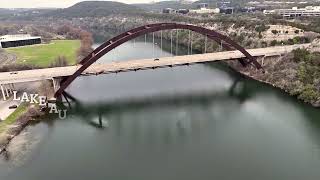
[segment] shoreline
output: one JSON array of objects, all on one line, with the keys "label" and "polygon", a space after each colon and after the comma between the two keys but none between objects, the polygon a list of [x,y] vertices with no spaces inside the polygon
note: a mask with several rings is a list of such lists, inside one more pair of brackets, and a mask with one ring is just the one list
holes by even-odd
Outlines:
[{"label": "shoreline", "polygon": [[5,152],[6,152],[6,150],[11,141],[23,131],[29,124],[31,122],[43,115],[40,111],[40,109],[32,105],[27,105],[27,110],[22,114],[17,117],[15,122],[13,124],[7,125],[9,127],[0,134],[0,155]]},{"label": "shoreline", "polygon": [[[273,84],[269,82],[258,79],[253,76],[251,76],[245,73],[234,69],[235,71],[239,73],[244,77],[249,79],[254,80],[267,85],[271,86],[276,89],[281,91],[281,92],[285,93],[291,97],[295,98],[298,101],[307,105],[309,105],[315,108],[316,108],[320,109],[320,104],[316,104],[306,101],[303,100],[298,98],[296,95],[291,95],[288,91],[288,90],[282,88],[277,86],[278,85]],[[229,67],[233,69],[231,66]]]},{"label": "shoreline", "polygon": [[[260,82],[261,83],[271,86],[276,89],[281,91],[294,98],[298,101],[311,106],[315,108],[320,109],[320,101],[315,103],[308,101],[307,100],[298,98],[298,95],[294,95],[290,94],[289,90],[281,87],[277,85],[267,81],[263,80],[258,77],[257,78],[253,72],[253,76],[251,71],[247,69],[243,69],[243,67],[237,67],[237,65],[231,62],[225,62],[228,67],[234,71],[238,73],[243,77]],[[262,70],[253,70],[256,72]],[[260,73],[262,73],[261,71]],[[320,97],[319,98],[320,100]]]}]

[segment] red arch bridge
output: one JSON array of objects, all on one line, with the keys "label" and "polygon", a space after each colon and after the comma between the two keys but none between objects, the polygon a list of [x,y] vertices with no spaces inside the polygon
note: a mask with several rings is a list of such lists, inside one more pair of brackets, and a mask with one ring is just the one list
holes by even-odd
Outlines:
[{"label": "red arch bridge", "polygon": [[[309,44],[276,47],[253,49],[247,50],[228,37],[216,31],[197,26],[187,24],[165,23],[160,23],[156,24],[151,24],[135,28],[121,34],[107,41],[93,51],[78,64],[74,66],[52,68],[22,71],[11,73],[13,72],[0,73],[0,81],[1,93],[4,100],[8,97],[14,88],[13,84],[23,82],[38,81],[52,78],[55,91],[55,97],[60,97],[68,86],[79,76],[104,74],[124,72],[159,68],[188,65],[192,64],[228,60],[238,60],[243,66],[252,65],[258,69],[263,69],[256,59],[258,57],[277,56],[288,52],[298,48],[306,48]],[[154,40],[154,33],[162,30],[176,30],[176,47],[179,43],[179,30],[189,30],[188,55],[182,56],[167,57],[159,59],[159,61],[154,61],[154,59],[133,60],[124,62],[115,62],[104,64],[93,64],[98,60],[112,50],[126,42],[130,41],[140,36],[146,35],[153,32],[153,42]],[[192,55],[192,31],[201,34],[205,37],[205,53],[203,54]],[[206,53],[208,39],[210,39],[221,45],[226,51],[211,53]],[[172,50],[172,41],[173,31],[171,31],[171,52]],[[161,48],[162,46],[162,35],[161,37]]]}]

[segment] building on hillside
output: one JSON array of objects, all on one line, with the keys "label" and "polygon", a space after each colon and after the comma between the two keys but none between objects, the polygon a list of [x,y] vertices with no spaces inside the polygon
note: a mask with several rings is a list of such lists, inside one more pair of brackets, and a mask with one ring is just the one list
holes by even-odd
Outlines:
[{"label": "building on hillside", "polygon": [[177,13],[182,14],[187,14],[191,11],[188,9],[179,9],[177,12]]},{"label": "building on hillside", "polygon": [[233,14],[234,12],[234,7],[220,7],[220,13],[227,14]]},{"label": "building on hillside", "polygon": [[197,5],[197,9],[194,9],[190,10],[190,13],[199,14],[211,14],[220,13],[220,9],[219,8],[211,9],[209,7],[208,3],[200,3]]},{"label": "building on hillside", "polygon": [[199,14],[215,14],[220,13],[220,9],[218,8],[212,9],[203,8],[199,9],[196,9],[190,10],[190,13]]},{"label": "building on hillside", "polygon": [[307,6],[304,8],[293,7],[292,9],[282,9],[268,10],[270,11],[265,10],[264,13],[265,14],[278,14],[284,17],[295,18],[293,17],[308,16],[320,16],[320,6]]},{"label": "building on hillside", "polygon": [[41,44],[41,37],[37,36],[32,36],[28,34],[19,34],[15,35],[9,35],[1,36],[0,39],[0,47],[3,48],[17,47],[22,46],[37,44]]},{"label": "building on hillside", "polygon": [[162,13],[167,14],[188,14],[189,13],[189,9],[180,9],[178,10],[170,8],[167,8],[163,9]]},{"label": "building on hillside", "polygon": [[209,7],[208,3],[199,3],[198,5],[197,3],[197,8],[200,9],[205,8],[206,9],[210,8]]},{"label": "building on hillside", "polygon": [[229,1],[222,1],[217,4],[220,10],[220,13],[227,14],[233,14],[235,12],[235,8],[231,6],[231,2]]},{"label": "building on hillside", "polygon": [[265,10],[262,12],[266,15],[275,14],[277,12],[274,10]]},{"label": "building on hillside", "polygon": [[165,14],[172,14],[177,13],[177,10],[170,8],[165,8],[165,10],[164,8],[162,12]]}]

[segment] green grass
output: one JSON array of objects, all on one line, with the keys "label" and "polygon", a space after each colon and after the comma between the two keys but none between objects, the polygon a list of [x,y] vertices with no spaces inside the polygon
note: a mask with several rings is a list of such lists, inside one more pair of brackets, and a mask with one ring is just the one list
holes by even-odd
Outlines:
[{"label": "green grass", "polygon": [[7,52],[11,53],[16,54],[18,58],[17,63],[32,65],[34,65],[42,67],[47,67],[51,65],[58,56],[64,56],[68,59],[67,60],[70,65],[76,63],[76,53],[77,51],[80,47],[80,41],[78,40],[55,40],[48,44],[44,44],[28,46],[12,48],[7,48]]},{"label": "green grass", "polygon": [[26,112],[27,112],[28,108],[29,105],[25,103],[24,103],[20,105],[19,106],[9,117],[7,117],[4,121],[0,122],[0,134],[6,130],[9,124],[10,125],[11,125],[15,123],[18,118]]}]

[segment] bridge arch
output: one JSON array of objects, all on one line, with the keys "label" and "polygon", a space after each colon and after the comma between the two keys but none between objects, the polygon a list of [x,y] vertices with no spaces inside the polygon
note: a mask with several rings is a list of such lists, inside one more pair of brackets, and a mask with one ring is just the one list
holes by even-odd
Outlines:
[{"label": "bridge arch", "polygon": [[159,23],[155,24],[151,24],[135,28],[121,34],[107,41],[101,45],[92,52],[80,62],[80,68],[72,75],[62,80],[59,90],[55,93],[55,97],[59,97],[69,85],[89,67],[95,62],[103,56],[112,50],[126,42],[146,34],[155,32],[163,30],[169,30],[176,29],[189,30],[203,35],[215,41],[219,42],[223,42],[227,43],[227,47],[230,48],[232,47],[244,54],[249,61],[249,63],[253,63],[253,65],[258,69],[262,69],[261,65],[257,62],[255,58],[248,53],[244,48],[228,37],[224,35],[213,30],[208,29],[201,27],[187,24],[167,23]]}]

